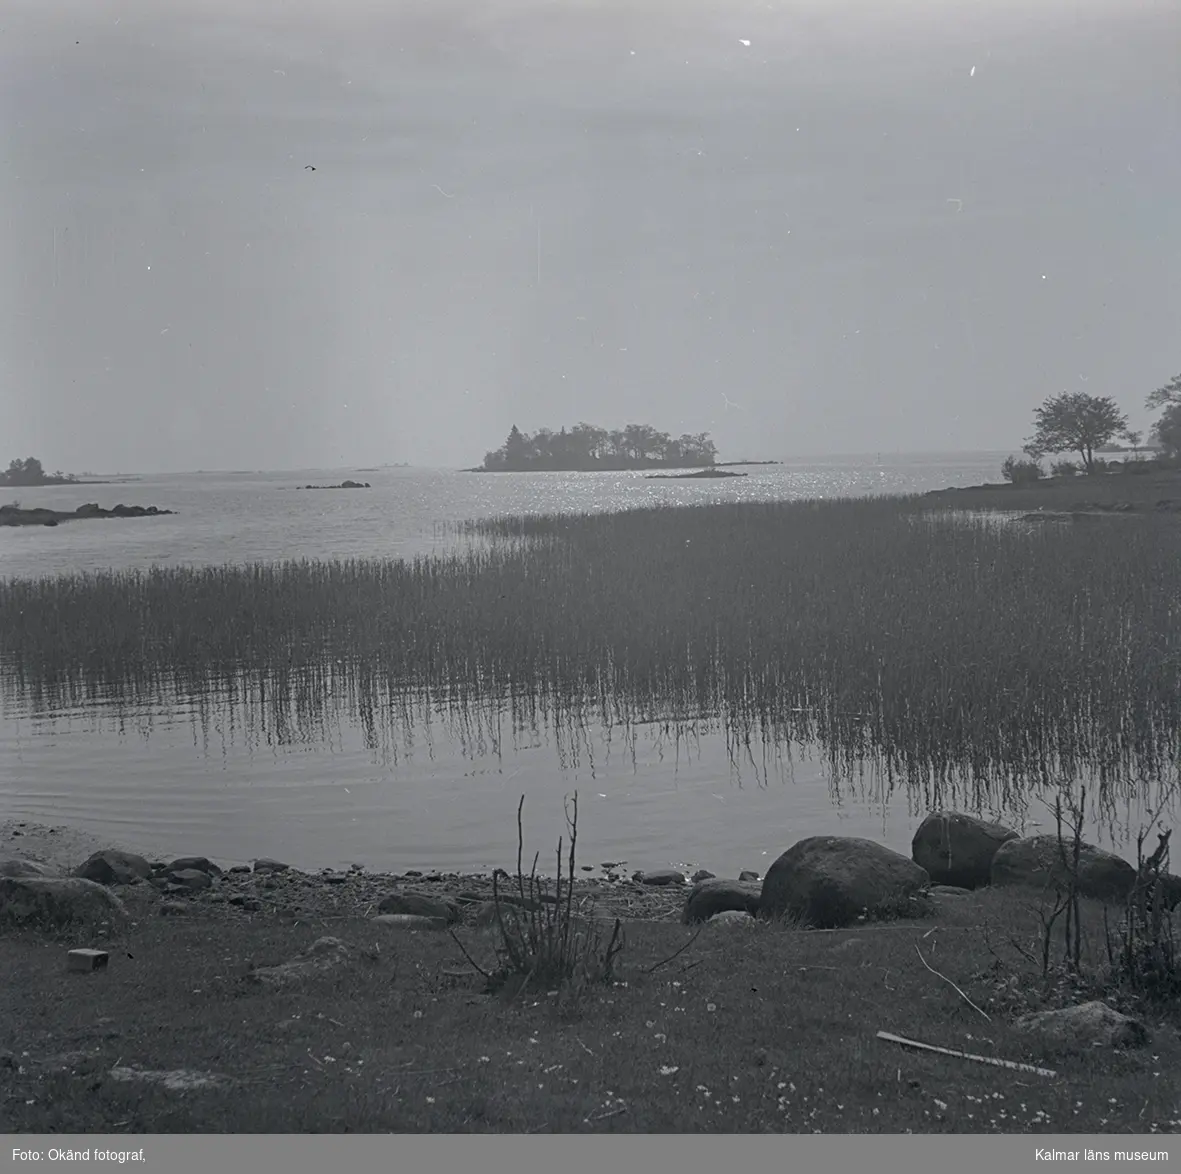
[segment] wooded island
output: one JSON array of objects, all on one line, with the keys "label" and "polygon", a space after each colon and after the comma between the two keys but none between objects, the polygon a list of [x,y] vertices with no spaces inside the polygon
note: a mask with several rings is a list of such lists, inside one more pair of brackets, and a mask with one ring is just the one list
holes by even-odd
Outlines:
[{"label": "wooded island", "polygon": [[581,421],[570,429],[564,427],[558,432],[545,428],[530,436],[513,426],[505,442],[499,449],[486,453],[483,464],[473,471],[516,471],[539,470],[568,471],[615,470],[660,467],[674,468],[709,467],[716,463],[717,449],[708,433],[684,434],[675,438],[648,425],[629,424],[624,429],[608,430]]}]

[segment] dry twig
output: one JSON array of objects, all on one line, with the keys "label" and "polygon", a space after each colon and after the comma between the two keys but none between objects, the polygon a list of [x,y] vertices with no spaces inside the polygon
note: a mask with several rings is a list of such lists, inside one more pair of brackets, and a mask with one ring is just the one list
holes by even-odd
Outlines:
[{"label": "dry twig", "polygon": [[700,928],[686,943],[675,952],[652,966],[644,969],[643,973],[650,973],[672,961],[691,946],[697,939],[702,931]]},{"label": "dry twig", "polygon": [[975,1010],[985,1018],[987,1022],[992,1022],[991,1017],[977,1005],[951,980],[928,964],[921,952],[916,943],[915,948],[920,960],[929,971],[947,983]]}]

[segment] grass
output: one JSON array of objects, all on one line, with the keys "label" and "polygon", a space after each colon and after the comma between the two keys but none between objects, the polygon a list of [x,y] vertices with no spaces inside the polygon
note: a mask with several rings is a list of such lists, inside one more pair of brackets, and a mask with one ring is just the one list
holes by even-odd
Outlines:
[{"label": "grass", "polygon": [[1103,529],[952,524],[924,498],[903,498],[647,509],[615,514],[492,519],[469,528],[494,544],[441,559],[289,563],[139,571],[0,581],[0,656],[4,683],[35,709],[182,697],[205,715],[228,708],[278,741],[319,738],[343,713],[362,724],[371,743],[394,745],[427,716],[442,714],[462,734],[499,743],[501,714],[518,730],[540,722],[571,729],[704,718],[724,729],[736,754],[756,743],[819,745],[837,778],[854,776],[867,763],[933,802],[1011,801],[1034,788],[1093,775],[1097,801],[1112,802],[1175,784],[1181,750],[1181,628],[1175,586],[1181,576],[1181,530],[1166,516],[1129,516]]},{"label": "grass", "polygon": [[[110,968],[87,976],[65,972],[65,949],[91,938],[10,933],[0,954],[0,1112],[11,1132],[792,1132],[1119,1133],[1176,1132],[1181,1126],[1181,1094],[1173,1077],[1181,1061],[1178,1021],[1149,1021],[1154,1039],[1140,1052],[1056,1051],[1013,1029],[1014,1015],[1064,998],[1022,954],[1035,951],[1041,929],[1036,898],[1002,889],[943,903],[936,919],[830,932],[708,927],[684,953],[652,970],[688,942],[693,931],[672,923],[633,922],[615,984],[588,989],[573,1015],[545,992],[484,994],[482,980],[445,933],[388,934],[365,920],[289,926],[260,914],[231,920],[211,906],[180,919],[152,916],[149,898],[136,888],[127,897],[138,921],[111,946]],[[293,989],[270,991],[248,981],[248,967],[285,961],[326,931],[376,953]],[[153,1085],[117,1083],[108,1073],[115,1066],[160,1070],[188,1069],[230,1077],[227,1087],[175,1092]],[[874,1038],[879,1029],[938,1045],[1057,1069],[1050,1079],[907,1049]],[[1102,958],[1101,917],[1084,901],[1084,959]],[[491,962],[496,932],[458,931],[476,961]],[[4,1068],[4,1048],[20,1067]]]},{"label": "grass", "polygon": [[1089,505],[1104,508],[1131,506],[1138,510],[1152,510],[1162,501],[1170,502],[1174,510],[1181,508],[1181,471],[1153,467],[1143,471],[1050,477],[1032,484],[1021,485],[1002,483],[942,490],[926,495],[927,501],[967,509],[1060,510],[1080,509]]}]

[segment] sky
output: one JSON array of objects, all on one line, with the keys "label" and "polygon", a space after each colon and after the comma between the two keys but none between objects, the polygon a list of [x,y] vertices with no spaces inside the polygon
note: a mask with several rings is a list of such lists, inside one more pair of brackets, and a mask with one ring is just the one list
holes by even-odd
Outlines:
[{"label": "sky", "polygon": [[50,470],[156,471],[477,464],[515,425],[528,432],[586,421],[611,429],[642,422],[671,433],[710,431],[724,460],[867,452],[1019,450],[1041,400],[1067,390],[1112,396],[1141,429],[1154,419],[1143,398],[1181,369],[1181,10],[1174,0],[760,0],[136,0],[5,0],[0,29],[0,463],[33,454]]}]

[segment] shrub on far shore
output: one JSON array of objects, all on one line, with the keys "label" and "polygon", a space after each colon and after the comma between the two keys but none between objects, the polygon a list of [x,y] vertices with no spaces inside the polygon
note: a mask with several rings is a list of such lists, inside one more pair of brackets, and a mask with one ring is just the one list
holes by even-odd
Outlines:
[{"label": "shrub on far shore", "polygon": [[1043,476],[1043,470],[1037,461],[1008,456],[1002,466],[1002,473],[1006,480],[1014,484],[1028,484],[1040,480]]}]

